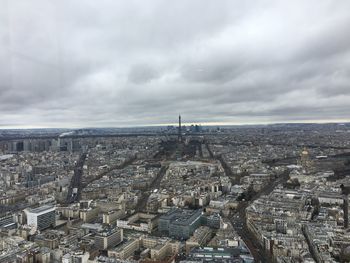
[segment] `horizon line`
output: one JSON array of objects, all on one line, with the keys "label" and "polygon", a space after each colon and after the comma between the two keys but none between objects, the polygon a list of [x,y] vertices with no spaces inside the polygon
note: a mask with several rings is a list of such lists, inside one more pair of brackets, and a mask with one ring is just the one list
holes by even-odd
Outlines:
[{"label": "horizon line", "polygon": [[[255,125],[264,126],[283,124],[343,124],[350,123],[350,120],[346,119],[339,119],[337,120],[315,120],[295,121],[265,122],[186,122],[182,123],[182,126],[198,125],[205,126],[253,126]],[[73,129],[71,130],[80,129],[112,129],[135,128],[160,127],[173,126],[178,126],[178,123],[161,123],[159,124],[155,124],[133,125],[107,126],[73,126],[69,127],[59,126],[51,126],[53,127],[45,126],[7,126],[1,127],[0,125],[0,130],[18,130],[41,129]]]}]

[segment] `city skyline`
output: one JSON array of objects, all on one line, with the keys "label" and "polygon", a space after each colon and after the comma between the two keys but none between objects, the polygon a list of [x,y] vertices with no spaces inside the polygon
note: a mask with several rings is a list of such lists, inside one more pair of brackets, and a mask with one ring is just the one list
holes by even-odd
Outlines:
[{"label": "city skyline", "polygon": [[262,1],[222,1],[218,2],[202,1],[178,1],[164,4],[160,1],[135,2],[95,1],[2,1],[0,5],[0,110],[0,128],[49,128],[120,127],[150,126],[176,124],[175,116],[180,110],[186,124],[225,125],[285,123],[300,123],[349,122],[350,38],[348,31],[350,2],[346,1],[298,1],[288,2]]}]

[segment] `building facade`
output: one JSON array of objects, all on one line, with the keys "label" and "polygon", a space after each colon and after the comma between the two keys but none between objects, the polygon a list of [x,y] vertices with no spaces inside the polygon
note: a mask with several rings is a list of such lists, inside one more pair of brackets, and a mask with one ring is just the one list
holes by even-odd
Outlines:
[{"label": "building facade", "polygon": [[35,227],[39,230],[48,229],[46,228],[54,227],[55,225],[55,207],[47,205],[45,205],[40,207],[32,209],[26,210],[25,211],[27,218],[27,224],[31,226]]}]

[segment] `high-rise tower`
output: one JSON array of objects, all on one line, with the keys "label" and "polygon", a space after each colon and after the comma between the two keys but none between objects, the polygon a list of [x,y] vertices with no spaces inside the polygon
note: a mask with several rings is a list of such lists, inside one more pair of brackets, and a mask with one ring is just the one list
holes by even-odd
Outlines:
[{"label": "high-rise tower", "polygon": [[178,135],[178,139],[181,143],[182,140],[182,136],[181,123],[181,115],[179,115],[179,120]]}]

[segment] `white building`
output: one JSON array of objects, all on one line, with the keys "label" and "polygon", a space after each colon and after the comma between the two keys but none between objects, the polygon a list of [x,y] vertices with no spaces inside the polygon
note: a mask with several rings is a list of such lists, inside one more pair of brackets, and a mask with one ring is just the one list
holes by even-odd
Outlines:
[{"label": "white building", "polygon": [[32,209],[28,209],[24,210],[26,214],[27,218],[27,224],[39,230],[42,230],[51,227],[55,226],[55,207],[47,205],[45,205],[40,207]]}]

